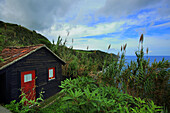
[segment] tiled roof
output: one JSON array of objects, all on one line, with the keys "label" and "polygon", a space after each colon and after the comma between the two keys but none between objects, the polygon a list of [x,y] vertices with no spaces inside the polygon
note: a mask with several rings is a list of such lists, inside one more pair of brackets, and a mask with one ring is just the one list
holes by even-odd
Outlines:
[{"label": "tiled roof", "polygon": [[[45,47],[50,51],[62,61],[62,59],[61,59],[56,55],[49,49],[44,45],[43,44],[39,44],[39,45],[30,46],[20,47],[8,47],[2,50],[1,54],[0,55],[3,59],[4,61],[5,62],[1,62],[0,65],[0,70],[4,68],[18,60],[24,58],[22,57],[26,56],[34,51],[35,51],[41,48],[41,47]],[[63,62],[65,63],[64,60]]]}]

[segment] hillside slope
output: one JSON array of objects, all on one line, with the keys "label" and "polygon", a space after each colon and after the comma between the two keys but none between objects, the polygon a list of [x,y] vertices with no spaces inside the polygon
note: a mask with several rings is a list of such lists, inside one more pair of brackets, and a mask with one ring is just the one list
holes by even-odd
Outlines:
[{"label": "hillside slope", "polygon": [[[54,44],[51,44],[51,43],[47,38],[42,35],[38,33],[37,34],[35,30],[32,31],[20,25],[10,23],[6,23],[2,21],[0,21],[0,44],[2,48],[3,46],[3,48],[7,46],[24,46],[40,44],[44,44],[50,48]],[[84,50],[75,50],[76,52],[81,53],[92,53],[96,51],[93,50],[88,50],[90,51]],[[99,50],[97,50],[97,53],[105,55],[108,54]],[[112,55],[116,57],[116,55],[114,54]]]},{"label": "hillside slope", "polygon": [[[1,53],[2,49],[8,46],[26,46],[40,44],[44,44],[48,47],[59,56],[63,59],[70,65],[71,65],[70,63],[76,62],[80,68],[84,67],[84,70],[88,70],[91,71],[92,69],[91,70],[89,66],[90,64],[93,68],[93,69],[96,68],[95,70],[101,70],[104,63],[104,59],[108,58],[107,59],[107,64],[113,60],[115,58],[117,58],[117,56],[113,54],[109,54],[98,50],[88,50],[90,51],[84,50],[77,50],[71,49],[65,46],[65,44],[60,42],[60,44],[52,44],[47,38],[33,30],[33,31],[30,30],[20,25],[15,24],[7,23],[0,21],[0,51]],[[75,64],[71,64],[74,66],[70,67],[67,67],[72,71],[73,71],[76,69],[71,67],[75,66]],[[79,69],[78,67],[77,69]],[[66,70],[67,72],[67,69]]]},{"label": "hillside slope", "polygon": [[1,46],[5,47],[6,46],[26,46],[30,45],[39,44],[43,42],[48,44],[47,45],[51,44],[50,43],[50,41],[45,37],[40,34],[36,33],[36,31],[32,31],[20,25],[15,24],[7,23],[0,21],[0,38]]}]

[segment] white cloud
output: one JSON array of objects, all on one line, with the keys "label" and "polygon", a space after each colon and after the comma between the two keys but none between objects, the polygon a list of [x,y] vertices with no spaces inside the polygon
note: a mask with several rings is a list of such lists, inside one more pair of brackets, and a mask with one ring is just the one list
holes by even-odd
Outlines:
[{"label": "white cloud", "polygon": [[[139,43],[139,38],[132,38],[122,39],[115,37],[106,37],[101,39],[91,38],[75,39],[73,45],[74,49],[82,49],[86,50],[87,46],[89,46],[89,49],[96,50],[100,50],[113,53],[116,54],[121,51],[120,50],[121,46],[127,43],[126,55],[135,55],[135,51],[139,50],[138,49]],[[147,46],[149,49],[149,55],[169,55],[170,52],[170,47],[169,42],[170,44],[170,39],[168,38],[170,35],[158,36],[146,36],[148,35],[144,36],[144,51],[145,53]],[[111,46],[110,51],[107,51],[108,45],[111,44]],[[162,48],[163,50],[159,49]],[[168,50],[169,52],[167,52]]]},{"label": "white cloud", "polygon": [[152,26],[153,27],[155,28],[160,27],[164,27],[164,28],[166,27],[170,27],[170,22],[168,22],[166,23],[160,24]]},{"label": "white cloud", "polygon": [[96,17],[95,19],[95,14],[96,16],[95,12],[98,10],[102,7],[103,7],[105,0],[81,0],[77,3],[71,8],[70,9],[66,16],[65,17],[66,20],[67,18],[70,24],[79,25],[79,24],[84,25],[92,21],[93,21],[93,19],[97,20],[98,18]]},{"label": "white cloud", "polygon": [[147,46],[151,48],[169,48],[170,50],[170,37],[169,39],[170,35],[168,34],[164,34],[166,35],[152,36],[148,36],[146,35],[144,39],[144,46]]},{"label": "white cloud", "polygon": [[92,36],[100,35],[109,33],[118,32],[122,31],[123,30],[122,25],[126,22],[121,21],[120,22],[116,22],[108,23],[97,24],[96,26],[90,27],[89,27],[85,25],[80,25],[64,24],[65,23],[58,25],[54,25],[49,29],[41,31],[40,32],[46,36],[54,38],[57,38],[59,35],[64,38],[66,37],[68,32],[69,32],[69,36],[70,40],[72,38],[76,39],[81,37]]}]

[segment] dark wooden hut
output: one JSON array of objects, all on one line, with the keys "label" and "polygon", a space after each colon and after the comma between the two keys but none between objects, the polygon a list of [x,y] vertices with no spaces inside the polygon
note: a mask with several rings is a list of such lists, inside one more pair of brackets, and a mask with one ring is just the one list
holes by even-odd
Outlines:
[{"label": "dark wooden hut", "polygon": [[4,62],[0,63],[0,101],[4,103],[8,103],[12,100],[16,100],[18,101],[20,100],[19,95],[21,95],[21,91],[20,88],[27,96],[29,93],[29,99],[34,99],[40,96],[39,95],[39,94],[42,90],[44,93],[44,99],[45,99],[55,94],[60,91],[60,88],[58,87],[61,82],[62,74],[62,66],[66,63],[54,53],[47,47],[44,45],[40,44],[35,46],[19,47],[10,47],[6,48],[2,51],[0,55],[4,60]]}]

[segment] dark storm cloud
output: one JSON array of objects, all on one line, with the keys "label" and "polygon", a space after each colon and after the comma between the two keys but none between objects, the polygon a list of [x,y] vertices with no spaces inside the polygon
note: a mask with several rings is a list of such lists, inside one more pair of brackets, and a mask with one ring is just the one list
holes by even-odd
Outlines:
[{"label": "dark storm cloud", "polygon": [[156,5],[161,1],[159,0],[107,0],[105,3],[104,7],[101,8],[98,13],[106,16],[113,16],[115,17],[126,16],[133,13],[138,10],[138,11],[144,8],[150,7],[151,9],[151,6]]},{"label": "dark storm cloud", "polygon": [[5,1],[1,1],[0,8],[1,13],[0,14],[0,20],[2,20],[19,24],[23,25],[31,29],[40,30],[50,27],[54,22],[62,19],[62,17],[64,17],[72,6],[73,2],[76,2],[76,0],[36,0],[3,0]]}]

